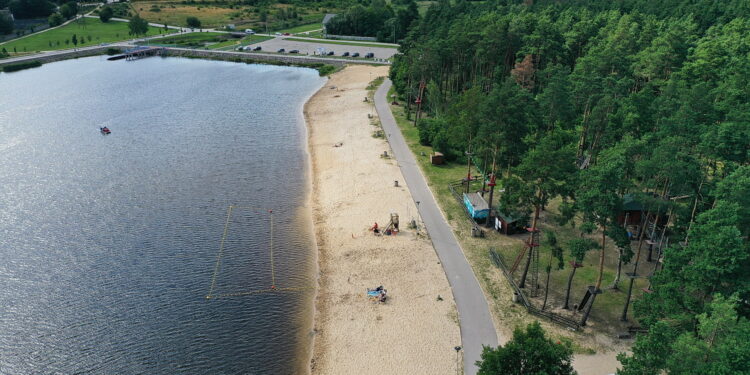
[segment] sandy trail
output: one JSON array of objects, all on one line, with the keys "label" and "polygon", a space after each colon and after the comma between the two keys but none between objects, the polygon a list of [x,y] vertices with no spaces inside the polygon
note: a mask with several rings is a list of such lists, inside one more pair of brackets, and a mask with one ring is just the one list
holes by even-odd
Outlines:
[{"label": "sandy trail", "polygon": [[[368,113],[375,114],[371,102],[365,102],[367,84],[374,78],[387,75],[387,67],[351,66],[333,75],[327,84],[309,100],[305,108],[313,170],[313,213],[319,252],[320,277],[315,320],[316,335],[311,365],[313,374],[335,375],[340,374],[454,374],[456,366],[454,346],[461,344],[455,306],[450,287],[429,239],[406,226],[412,218],[421,221],[396,161],[379,156],[390,148],[383,139],[373,137],[373,132],[379,128],[371,124]],[[401,233],[395,236],[376,236],[368,229],[375,221],[383,228],[388,223],[391,211],[399,214]],[[383,285],[388,291],[388,302],[383,304],[368,300],[365,289]],[[394,181],[399,181],[399,187],[394,187]]]}]

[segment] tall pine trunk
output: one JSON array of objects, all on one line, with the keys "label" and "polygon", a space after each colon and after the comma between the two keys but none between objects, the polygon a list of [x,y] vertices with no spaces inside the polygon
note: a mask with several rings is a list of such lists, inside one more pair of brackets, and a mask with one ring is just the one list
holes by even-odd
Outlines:
[{"label": "tall pine trunk", "polygon": [[[569,309],[569,302],[570,292],[572,284],[573,279],[577,269],[577,267],[573,266],[573,268],[569,276],[566,292],[564,305],[563,308],[565,309]],[[576,262],[573,263],[576,264]]]},{"label": "tall pine trunk", "polygon": [[618,248],[618,263],[617,267],[616,276],[614,280],[608,289],[617,290],[619,289],[619,284],[621,276],[622,264],[622,249]]},{"label": "tall pine trunk", "polygon": [[[546,276],[545,291],[543,303],[541,310],[543,311],[545,310],[548,298],[549,284],[550,281],[551,265],[547,265],[546,271],[547,275]],[[551,264],[551,259],[550,262]]]},{"label": "tall pine trunk", "polygon": [[581,326],[585,326],[588,318],[592,309],[596,297],[600,292],[601,285],[603,277],[604,265],[604,261],[606,238],[606,224],[602,226],[602,237],[600,254],[599,271],[596,284],[587,309],[586,310],[581,321]]},{"label": "tall pine trunk", "polygon": [[[645,231],[643,228],[639,236],[639,240],[638,247],[636,253],[633,270],[633,277],[630,278],[626,300],[621,317],[620,321],[627,321],[627,316],[629,305],[632,295],[632,291],[635,279],[637,275],[637,271],[643,243],[645,238]],[[650,210],[646,215],[646,222],[647,224],[650,214]]]},{"label": "tall pine trunk", "polygon": [[532,255],[533,251],[536,251],[534,242],[533,244],[534,235],[537,229],[537,224],[540,213],[540,204],[536,204],[534,217],[532,223],[532,230],[530,234],[528,239],[529,249],[527,260],[522,275],[519,286],[521,288],[525,288],[525,283],[527,276],[529,267],[532,259]]}]

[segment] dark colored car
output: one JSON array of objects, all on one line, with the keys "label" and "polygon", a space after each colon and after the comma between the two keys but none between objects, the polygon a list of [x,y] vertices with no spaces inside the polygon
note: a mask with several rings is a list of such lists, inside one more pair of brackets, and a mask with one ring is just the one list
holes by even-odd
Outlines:
[{"label": "dark colored car", "polygon": [[329,51],[327,54],[327,56],[332,56],[334,55],[334,51]]},{"label": "dark colored car", "polygon": [[290,36],[291,34],[287,32],[282,34],[284,35],[282,36]]},{"label": "dark colored car", "polygon": [[350,56],[354,57],[358,57],[361,55],[357,52],[354,53]]},{"label": "dark colored car", "polygon": [[253,51],[260,51],[262,49],[261,46],[258,46],[254,48]]},{"label": "dark colored car", "polygon": [[341,55],[344,57],[348,57],[350,54],[349,52],[345,52]]},{"label": "dark colored car", "polygon": [[285,49],[283,48],[279,49],[276,51],[279,53],[284,53],[285,51]]},{"label": "dark colored car", "polygon": [[374,53],[370,52],[371,53],[367,53],[365,56],[365,58],[374,58]]},{"label": "dark colored car", "polygon": [[289,53],[292,54],[298,54],[299,52],[299,50],[295,50],[297,49],[293,50],[290,50]]}]

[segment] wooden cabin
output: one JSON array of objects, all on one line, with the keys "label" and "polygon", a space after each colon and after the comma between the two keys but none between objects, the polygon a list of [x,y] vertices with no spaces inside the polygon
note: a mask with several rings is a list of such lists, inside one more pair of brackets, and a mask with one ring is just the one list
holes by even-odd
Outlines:
[{"label": "wooden cabin", "polygon": [[434,152],[430,157],[431,164],[436,165],[440,165],[444,164],[444,156],[442,153],[438,152]]},{"label": "wooden cabin", "polygon": [[516,233],[523,228],[521,219],[509,215],[505,215],[498,211],[495,214],[495,220],[494,227],[497,231],[502,233],[506,235],[511,235]]},{"label": "wooden cabin", "polygon": [[645,214],[643,203],[639,202],[634,194],[625,194],[622,199],[623,207],[622,211],[617,215],[617,222],[619,225],[638,226],[642,224],[643,217]]}]

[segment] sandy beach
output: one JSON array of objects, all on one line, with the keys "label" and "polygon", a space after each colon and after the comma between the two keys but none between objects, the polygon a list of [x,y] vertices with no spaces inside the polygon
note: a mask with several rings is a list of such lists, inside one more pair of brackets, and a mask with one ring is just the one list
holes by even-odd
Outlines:
[{"label": "sandy beach", "polygon": [[[365,102],[368,83],[379,76],[386,76],[388,67],[350,66],[332,76],[326,85],[307,102],[305,110],[313,172],[313,215],[319,254],[319,287],[316,301],[315,336],[311,364],[312,374],[454,374],[456,370],[456,345],[461,345],[457,314],[450,287],[432,246],[424,231],[406,228],[411,219],[420,222],[415,205],[395,160],[382,156],[384,151],[391,152],[386,141],[372,135],[379,127],[376,119],[369,119],[368,114],[376,115],[371,102]],[[375,235],[370,229],[376,221],[382,230],[389,223],[391,212],[399,215],[401,233],[393,236]],[[385,304],[367,298],[367,290],[381,285],[388,291]]]}]

